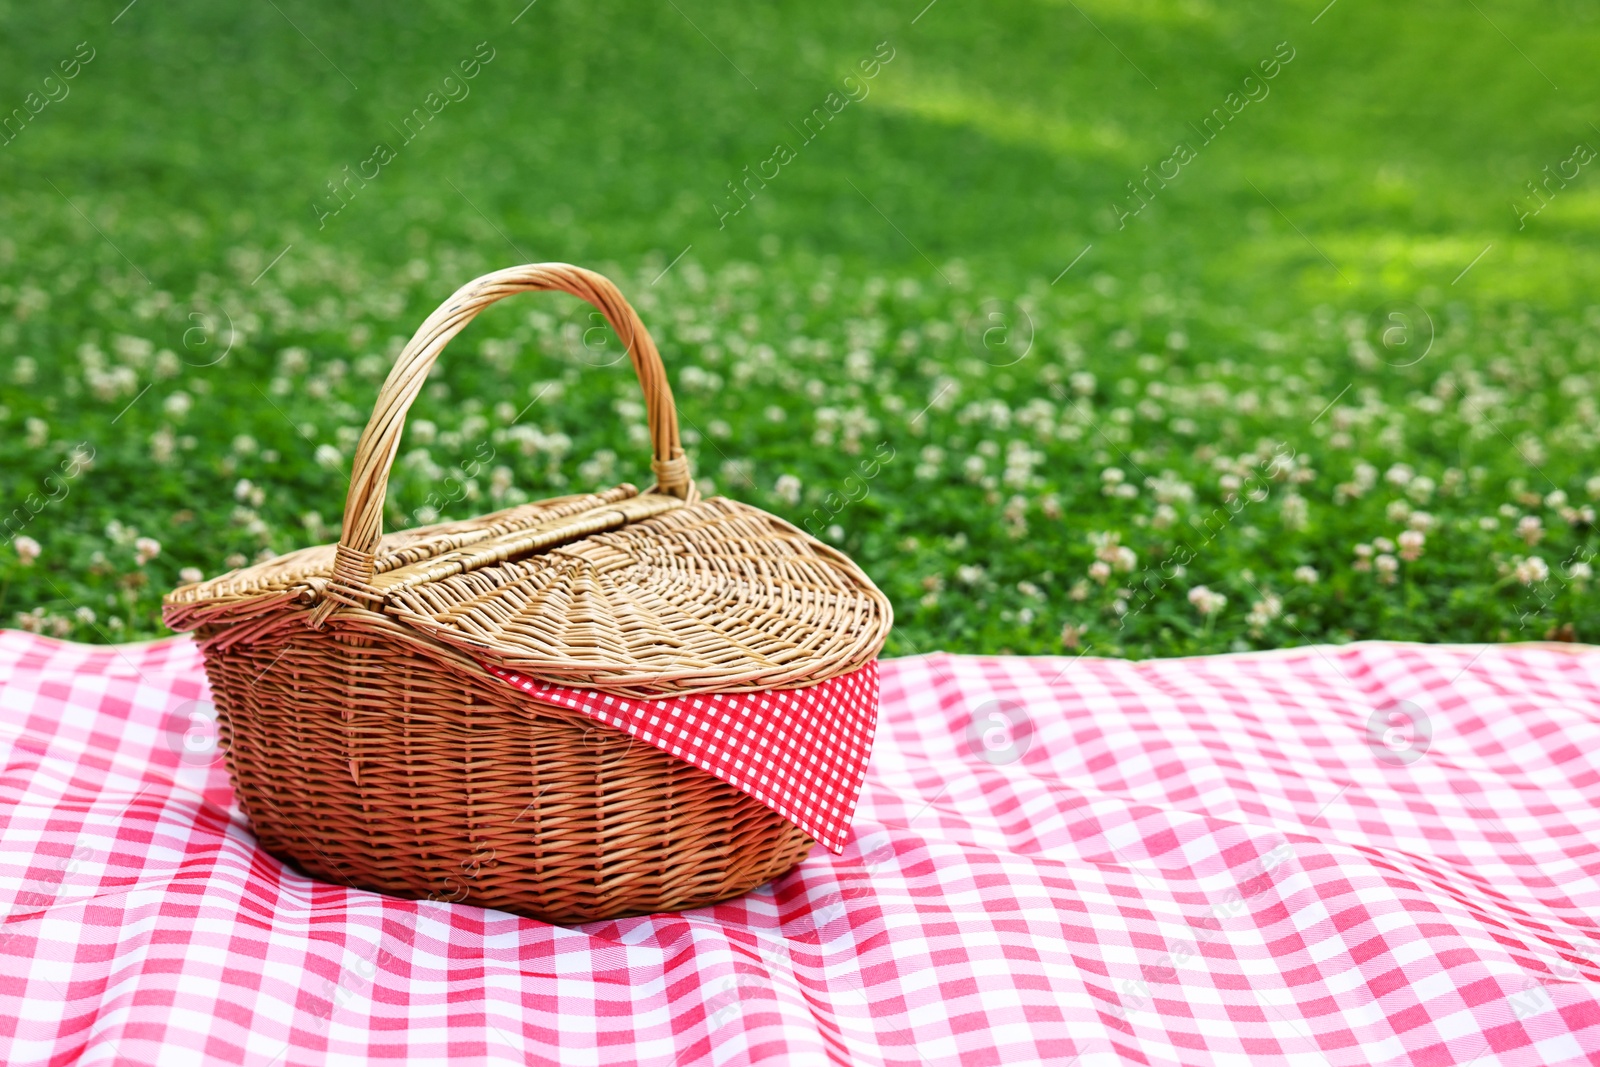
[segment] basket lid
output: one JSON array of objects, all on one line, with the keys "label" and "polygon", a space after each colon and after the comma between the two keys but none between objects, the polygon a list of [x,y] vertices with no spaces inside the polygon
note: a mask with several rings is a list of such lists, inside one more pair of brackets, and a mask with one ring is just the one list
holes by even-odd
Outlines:
[{"label": "basket lid", "polygon": [[[765,511],[724,498],[700,499],[679,441],[675,407],[656,348],[634,311],[604,277],[560,263],[497,271],[463,287],[426,321],[395,363],[357,446],[339,544],[306,549],[172,592],[164,604],[165,621],[176,630],[207,626],[207,641],[230,642],[282,623],[282,612],[304,613],[306,623],[318,629],[343,612],[380,614],[423,637],[458,649],[487,667],[513,670],[522,676],[629,697],[801,687],[856,671],[878,655],[893,619],[889,601],[848,557]],[[387,480],[409,407],[445,344],[485,306],[505,296],[530,289],[561,289],[583,297],[602,311],[625,343],[645,393],[658,484],[643,494],[631,485],[512,508],[465,523],[438,524],[384,537],[381,527]]]},{"label": "basket lid", "polygon": [[422,633],[470,652],[482,662],[560,683],[632,695],[793,687],[852,672],[878,655],[891,616],[888,601],[847,557],[764,511],[723,497],[662,507],[655,514],[528,556],[395,589],[386,595],[385,611]]},{"label": "basket lid", "polygon": [[[854,672],[878,654],[891,616],[887,599],[848,557],[758,508],[721,497],[689,503],[622,485],[607,492],[540,502],[466,523],[442,524],[385,536],[368,588],[368,606],[437,641],[457,647],[481,663],[561,684],[632,696],[795,687]],[[276,607],[310,613],[325,599],[332,581],[336,547],[324,544],[175,590],[167,599],[167,622],[175,628],[238,626]]]}]

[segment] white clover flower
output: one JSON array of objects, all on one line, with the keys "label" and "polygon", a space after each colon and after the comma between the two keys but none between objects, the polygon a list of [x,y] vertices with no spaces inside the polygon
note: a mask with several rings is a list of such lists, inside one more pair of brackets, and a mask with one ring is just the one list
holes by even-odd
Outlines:
[{"label": "white clover flower", "polygon": [[1267,592],[1262,599],[1253,603],[1247,618],[1247,623],[1254,636],[1260,636],[1267,626],[1282,614],[1282,603],[1280,597]]},{"label": "white clover flower", "polygon": [[1122,483],[1126,477],[1125,472],[1119,468],[1113,467],[1105,468],[1101,473],[1102,482],[1109,486],[1114,486]]},{"label": "white clover flower", "polygon": [[985,571],[983,567],[978,565],[963,565],[957,568],[957,580],[966,586],[974,586],[982,582],[985,576]]},{"label": "white clover flower", "polygon": [[1397,486],[1405,486],[1412,481],[1414,474],[1413,468],[1403,463],[1396,463],[1384,475],[1385,480]]},{"label": "white clover flower", "polygon": [[492,498],[497,501],[503,499],[514,483],[514,473],[508,466],[498,465],[491,470],[490,485],[490,493]]},{"label": "white clover flower", "polygon": [[1110,577],[1111,571],[1110,564],[1102,560],[1095,560],[1088,568],[1088,576],[1098,583],[1104,585]]},{"label": "white clover flower", "polygon": [[1564,490],[1555,489],[1545,497],[1545,505],[1551,508],[1558,509],[1565,506],[1568,502],[1568,496]]},{"label": "white clover flower", "polygon": [[1537,544],[1545,535],[1541,519],[1536,516],[1528,515],[1521,518],[1518,522],[1515,531],[1530,547]]},{"label": "white clover flower", "polygon": [[1396,548],[1395,542],[1386,537],[1376,537],[1372,543],[1374,548],[1381,553],[1393,553]]},{"label": "white clover flower", "polygon": [[1163,503],[1158,505],[1151,520],[1152,527],[1159,529],[1166,529],[1173,525],[1178,519],[1178,513],[1171,505]]},{"label": "white clover flower", "polygon": [[1158,477],[1144,480],[1146,487],[1150,489],[1158,502],[1165,504],[1194,502],[1195,494],[1193,487],[1182,480],[1176,472],[1165,470]]},{"label": "white clover flower", "polygon": [[1027,488],[1033,478],[1033,465],[1044,458],[1043,453],[1036,453],[1025,449],[1020,452],[1008,451],[1003,480],[1008,487],[1019,489]]},{"label": "white clover flower", "polygon": [[1392,555],[1385,553],[1377,556],[1374,562],[1380,581],[1386,584],[1392,584],[1396,579],[1396,573],[1399,567],[1399,561]]},{"label": "white clover flower", "polygon": [[193,404],[192,398],[184,391],[176,391],[164,400],[163,409],[167,415],[175,419],[181,419],[186,416],[191,409]]},{"label": "white clover flower", "polygon": [[160,466],[170,462],[176,450],[178,442],[173,429],[169,426],[161,426],[149,439],[152,459]]},{"label": "white clover flower", "polygon": [[1386,517],[1391,522],[1404,522],[1411,513],[1411,507],[1406,501],[1397,499],[1388,504],[1386,510]]},{"label": "white clover flower", "polygon": [[1398,535],[1399,555],[1401,559],[1409,562],[1417,559],[1421,556],[1426,537],[1420,530],[1406,530]]},{"label": "white clover flower", "polygon": [[1593,572],[1591,565],[1585,561],[1576,561],[1569,565],[1568,572],[1569,577],[1575,584],[1582,585],[1592,578]]},{"label": "white clover flower", "polygon": [[1296,581],[1300,582],[1307,585],[1314,585],[1319,579],[1319,574],[1316,569],[1308,565],[1302,565],[1294,570],[1293,575]]},{"label": "white clover flower", "polygon": [[1499,519],[1493,516],[1483,516],[1478,521],[1479,528],[1485,531],[1493,531],[1499,527]]},{"label": "white clover flower", "polygon": [[180,581],[186,584],[190,584],[197,583],[204,580],[204,574],[199,568],[191,567],[182,568],[179,573],[179,577]]},{"label": "white clover flower", "polygon": [[21,565],[25,567],[31,566],[41,553],[41,544],[31,537],[25,535],[14,538],[13,545]]},{"label": "white clover flower", "polygon": [[141,567],[145,566],[149,561],[159,556],[161,549],[161,543],[152,537],[139,537],[135,542],[135,554],[136,564]]},{"label": "white clover flower", "polygon": [[1549,575],[1549,567],[1542,558],[1537,556],[1533,556],[1526,559],[1517,558],[1513,573],[1518,581],[1526,585],[1530,585],[1545,580]]},{"label": "white clover flower", "polygon": [[310,354],[308,350],[302,347],[296,346],[282,350],[279,354],[280,366],[284,373],[291,374],[298,374],[304,372],[310,365]]},{"label": "white clover flower", "polygon": [[1407,518],[1407,525],[1412,530],[1425,532],[1436,526],[1437,520],[1430,513],[1422,511],[1415,511]]},{"label": "white clover flower", "polygon": [[1122,572],[1131,572],[1136,565],[1137,559],[1136,552],[1125,546],[1119,546],[1115,549],[1114,557],[1111,561],[1113,568]]},{"label": "white clover flower", "polygon": [[1014,537],[1021,537],[1026,531],[1026,516],[1028,501],[1024,496],[1014,495],[1006,503],[1002,512],[1002,517],[1008,528],[1008,533]]},{"label": "white clover flower", "polygon": [[773,487],[773,495],[788,506],[793,507],[800,502],[800,479],[791,474],[781,474]]},{"label": "white clover flower", "polygon": [[1228,599],[1226,595],[1212,591],[1204,585],[1199,585],[1189,590],[1187,597],[1190,603],[1204,616],[1209,617],[1219,612],[1226,606]]},{"label": "white clover flower", "polygon": [[1292,491],[1284,497],[1281,507],[1281,519],[1285,527],[1294,530],[1302,529],[1308,524],[1309,511],[1308,504],[1305,498],[1299,494]]},{"label": "white clover flower", "polygon": [[315,462],[322,466],[337,469],[343,465],[343,457],[338,448],[325,443],[317,446],[314,455]]},{"label": "white clover flower", "polygon": [[75,609],[74,614],[79,621],[86,624],[93,624],[96,620],[96,615],[93,609],[86,606],[80,606]]}]

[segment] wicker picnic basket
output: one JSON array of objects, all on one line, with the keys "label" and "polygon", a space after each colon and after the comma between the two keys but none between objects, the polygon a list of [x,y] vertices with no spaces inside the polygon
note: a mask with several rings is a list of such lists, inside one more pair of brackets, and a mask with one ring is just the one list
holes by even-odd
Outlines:
[{"label": "wicker picnic basket", "polygon": [[[429,317],[397,358],[355,452],[339,543],[298,551],[171,592],[163,604],[168,626],[194,632],[202,645],[235,794],[265,848],[318,878],[406,897],[463,901],[563,923],[684,909],[739,895],[791,869],[813,845],[810,837],[772,808],[687,762],[573,711],[535,701],[491,672],[486,663],[551,683],[630,698],[802,689],[861,669],[878,655],[892,620],[889,602],[846,556],[759,509],[724,498],[700,499],[680,440],[673,398],[654,341],[620,292],[601,275],[562,263],[504,269],[466,284]],[[386,486],[409,409],[444,346],[484,308],[510,294],[562,290],[594,304],[625,345],[646,400],[656,485],[642,493],[630,485],[515,506],[477,519],[382,534]]]}]

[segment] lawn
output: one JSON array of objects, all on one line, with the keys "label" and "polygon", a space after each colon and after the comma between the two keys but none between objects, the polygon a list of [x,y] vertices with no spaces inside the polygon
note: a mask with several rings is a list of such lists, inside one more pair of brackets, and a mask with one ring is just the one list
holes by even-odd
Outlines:
[{"label": "lawn", "polygon": [[[930,650],[1153,656],[1363,639],[1600,641],[1600,598],[1592,581],[1600,450],[1600,256],[1599,11],[1576,3],[1214,5],[1209,3],[779,4],[739,10],[694,2],[326,7],[289,0],[237,6],[122,1],[0,11],[0,361],[0,623],[96,642],[159,635],[159,596],[179,581],[336,536],[352,448],[392,358],[424,315],[473,275],[521,261],[564,260],[598,268],[619,282],[660,341],[704,488],[768,508],[851,552],[896,604],[891,654]],[[570,299],[540,295],[501,303],[453,343],[413,413],[389,496],[390,529],[649,475],[638,392],[620,352]]]}]

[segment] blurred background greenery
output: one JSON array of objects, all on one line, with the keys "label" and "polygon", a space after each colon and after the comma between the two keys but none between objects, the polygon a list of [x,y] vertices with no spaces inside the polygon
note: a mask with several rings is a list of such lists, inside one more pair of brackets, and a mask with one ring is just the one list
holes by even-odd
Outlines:
[{"label": "blurred background greenery", "polygon": [[[1336,4],[1311,25],[1321,5],[1153,3],[1080,7],[1071,3],[934,4],[911,26],[919,5],[768,5],[752,11],[713,6],[540,3],[493,5],[468,13],[453,5],[206,5],[139,2],[124,11],[118,5],[4,6],[4,102],[12,107],[83,40],[99,53],[63,103],[45,112],[4,155],[8,199],[57,216],[50,184],[118,211],[117,244],[169,286],[210,268],[232,243],[270,246],[317,233],[310,203],[342,167],[359,163],[482,40],[497,54],[463,103],[451,105],[320,239],[333,247],[389,259],[406,254],[407,237],[500,245],[499,227],[534,257],[582,260],[672,256],[691,242],[704,263],[757,258],[762,237],[880,270],[927,271],[912,243],[936,261],[958,256],[999,282],[1054,275],[1095,237],[1106,270],[1167,270],[1219,292],[1283,303],[1338,297],[1348,289],[1293,228],[1310,235],[1355,285],[1402,291],[1449,281],[1490,240],[1502,248],[1472,282],[1477,290],[1568,305],[1583,299],[1595,269],[1586,249],[1600,201],[1592,188],[1570,191],[1521,234],[1508,203],[1594,129],[1593,55],[1600,13],[1585,4]],[[1109,240],[1107,207],[1144,166],[1158,160],[1283,40],[1297,52],[1262,107],[1252,107],[1136,224]],[[866,102],[842,115],[735,225],[719,232],[713,207],[743,167],[760,160],[882,40],[896,51]],[[851,178],[905,234],[903,239],[846,180]],[[450,190],[452,180],[489,219]]]},{"label": "blurred background greenery", "polygon": [[[181,572],[335,535],[350,444],[382,373],[359,371],[472,274],[523,260],[565,260],[613,271],[661,337],[703,472],[725,491],[802,521],[817,514],[897,602],[896,652],[927,648],[1156,654],[1374,636],[1470,639],[1584,635],[1598,616],[1585,571],[1593,523],[1578,512],[1594,469],[1591,361],[1600,191],[1590,167],[1532,193],[1582,142],[1600,146],[1594,65],[1600,10],[1578,3],[1066,3],[702,4],[311,5],[289,0],[225,7],[139,0],[131,4],[0,5],[0,110],[66,92],[11,127],[0,150],[0,488],[14,509],[83,441],[97,456],[80,489],[28,519],[38,561],[4,555],[4,619],[93,641],[157,633],[156,598]],[[393,522],[416,522],[431,476],[472,452],[469,397],[481,398],[486,434],[507,429],[487,407],[546,379],[565,384],[531,419],[571,444],[515,458],[493,502],[602,479],[616,452],[616,478],[647,476],[627,424],[625,373],[562,354],[571,309],[544,297],[477,323],[415,414],[453,433],[397,485]],[[1222,506],[1263,442],[1291,442],[1309,475],[1222,532],[1146,596],[1133,582],[1180,546],[1189,510]],[[1209,144],[1195,129],[1275,53],[1294,56]],[[1183,140],[1197,157],[1121,224],[1114,206]],[[719,219],[734,183],[784,143],[795,155],[740,213]],[[1356,549],[1410,527],[1428,542],[1391,580]],[[828,500],[882,440],[898,458],[861,500],[836,511]],[[383,143],[394,157],[337,203],[329,188]],[[831,94],[851,99],[809,143],[797,128]],[[447,101],[409,143],[400,126],[432,93]],[[1404,305],[1405,348],[1385,347],[1383,310]],[[1340,494],[1365,463],[1384,475],[1375,490]],[[60,68],[83,44],[94,56],[64,83]],[[1232,599],[1208,615],[1199,583]],[[133,528],[164,547],[141,562]],[[487,511],[492,501],[465,499],[446,513]],[[1444,489],[1419,493],[1398,464]],[[1008,330],[998,359],[984,323]],[[1527,571],[1531,545],[1553,578]],[[860,63],[892,55],[866,82]],[[1278,515],[1285,494],[1310,512]],[[457,64],[489,57],[467,81]]]}]

